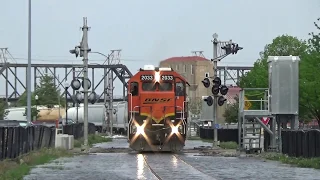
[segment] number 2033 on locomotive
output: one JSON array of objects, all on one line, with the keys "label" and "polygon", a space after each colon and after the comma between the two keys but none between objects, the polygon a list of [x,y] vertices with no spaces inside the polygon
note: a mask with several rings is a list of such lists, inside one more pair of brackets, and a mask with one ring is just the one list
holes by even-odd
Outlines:
[{"label": "number 2033 on locomotive", "polygon": [[162,75],[161,78],[161,80],[166,81],[172,81],[174,79],[173,75]]}]

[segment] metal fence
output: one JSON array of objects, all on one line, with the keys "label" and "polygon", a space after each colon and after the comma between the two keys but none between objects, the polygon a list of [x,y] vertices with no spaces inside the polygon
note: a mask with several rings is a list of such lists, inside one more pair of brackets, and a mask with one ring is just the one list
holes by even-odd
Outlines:
[{"label": "metal fence", "polygon": [[[223,142],[228,142],[230,141],[238,143],[238,129],[218,129],[218,141]],[[205,139],[213,139],[214,137],[213,129],[211,128],[206,128],[200,127],[200,138]]]},{"label": "metal fence", "polygon": [[0,160],[6,159],[10,159],[15,158],[21,155],[29,152],[35,150],[45,147],[54,147],[55,142],[55,129],[42,126],[32,126],[28,127],[0,127]]},{"label": "metal fence", "polygon": [[[83,137],[84,133],[84,124],[82,123],[75,123],[77,124],[72,124],[64,126],[63,129],[64,134],[73,135],[75,139],[78,139]],[[92,123],[88,123],[88,134],[95,134],[96,130],[96,128],[94,124]]]},{"label": "metal fence", "polygon": [[[285,130],[281,132],[282,148],[282,153],[292,157],[303,157],[307,158],[320,157],[320,130],[315,130],[309,129],[311,130]],[[267,151],[270,144],[269,141],[270,137],[271,136],[267,133],[264,134],[265,138],[265,151]]]}]

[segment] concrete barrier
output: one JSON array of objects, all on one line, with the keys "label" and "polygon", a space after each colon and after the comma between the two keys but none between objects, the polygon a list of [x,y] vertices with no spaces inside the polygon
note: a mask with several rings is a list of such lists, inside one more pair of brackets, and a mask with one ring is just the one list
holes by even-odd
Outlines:
[{"label": "concrete barrier", "polygon": [[55,148],[61,148],[69,150],[74,148],[74,139],[73,135],[63,134],[58,134],[56,135]]}]

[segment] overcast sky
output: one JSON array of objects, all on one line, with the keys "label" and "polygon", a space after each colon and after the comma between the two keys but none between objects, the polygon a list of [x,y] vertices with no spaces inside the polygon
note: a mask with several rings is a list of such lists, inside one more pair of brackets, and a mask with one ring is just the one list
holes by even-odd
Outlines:
[{"label": "overcast sky", "polygon": [[[133,73],[145,64],[151,64],[158,65],[159,61],[174,56],[189,56],[193,50],[203,50],[205,57],[212,58],[212,46],[211,41],[213,33],[218,33],[220,40],[232,40],[245,48],[236,55],[225,58],[219,65],[252,65],[259,55],[265,44],[270,43],[275,36],[286,34],[308,39],[308,33],[315,30],[313,23],[319,17],[320,0],[314,0],[230,0],[226,1],[208,0],[163,0],[159,1],[141,0],[119,0],[115,1],[107,0],[63,0],[52,0],[38,1],[33,0],[32,9],[32,63],[82,63],[81,59],[77,59],[68,51],[80,42],[82,34],[80,28],[84,16],[88,17],[88,24],[91,28],[89,32],[89,46],[92,50],[107,54],[113,49],[122,49],[121,55],[122,61]],[[28,7],[27,1],[11,1],[2,1],[0,15],[1,20],[0,33],[0,47],[7,47],[18,63],[27,63],[27,13]],[[103,56],[90,54],[90,63],[101,63]],[[5,82],[3,77],[0,77],[0,95],[5,95]],[[19,77],[25,82],[25,70],[21,70]],[[116,81],[116,90],[120,90],[120,82]],[[97,83],[101,78],[102,74],[95,78]],[[23,89],[19,85],[19,92],[23,93]],[[102,92],[102,85],[97,91]],[[9,93],[14,92],[10,88]]]}]

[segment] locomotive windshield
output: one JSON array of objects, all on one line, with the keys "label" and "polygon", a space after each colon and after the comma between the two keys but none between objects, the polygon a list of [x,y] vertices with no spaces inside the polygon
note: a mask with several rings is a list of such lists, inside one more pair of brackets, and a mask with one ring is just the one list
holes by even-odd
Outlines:
[{"label": "locomotive windshield", "polygon": [[146,82],[142,83],[142,90],[145,91],[156,91],[157,88],[160,91],[171,91],[173,90],[173,86],[172,82],[163,82],[159,83],[149,82]]},{"label": "locomotive windshield", "polygon": [[142,83],[142,90],[145,91],[155,91],[156,89],[156,85],[152,82],[146,82]]},{"label": "locomotive windshield", "polygon": [[172,91],[173,87],[171,82],[163,82],[159,84],[159,91]]}]

